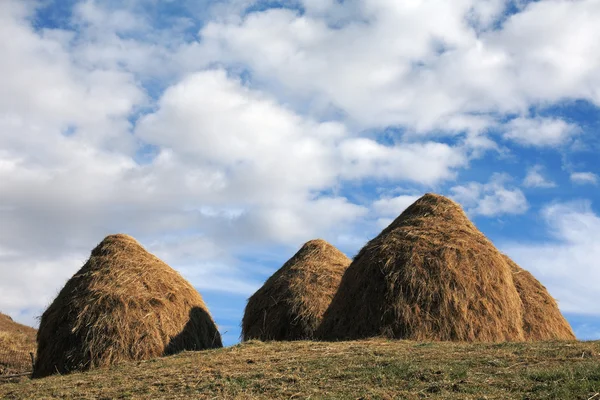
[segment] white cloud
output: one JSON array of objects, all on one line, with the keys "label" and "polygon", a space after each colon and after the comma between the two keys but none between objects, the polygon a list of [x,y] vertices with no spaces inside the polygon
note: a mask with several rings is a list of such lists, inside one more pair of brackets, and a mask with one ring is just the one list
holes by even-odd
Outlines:
[{"label": "white cloud", "polygon": [[436,49],[432,44],[439,38],[440,43],[452,45],[473,39],[463,28],[461,11],[467,10],[462,4],[449,7],[444,2],[431,2],[423,7],[396,6],[390,3],[373,1],[361,4],[359,12],[371,19],[369,25],[352,20],[340,29],[330,28],[326,17],[310,16],[299,16],[293,11],[280,9],[251,14],[247,18],[231,23],[210,23],[201,32],[203,43],[214,51],[215,55],[226,61],[243,63],[250,66],[260,80],[274,90],[289,92],[300,100],[316,97],[315,105],[322,104],[325,109],[330,105],[343,110],[349,118],[363,125],[380,126],[397,123],[417,123],[424,127],[432,125],[434,119],[445,116],[455,108],[456,99],[450,99],[446,92],[435,90],[440,95],[434,95],[431,90],[439,84],[431,79],[427,89],[423,88],[418,75],[411,71],[411,63],[434,58]]},{"label": "white cloud", "polygon": [[417,200],[421,196],[405,195],[394,197],[384,197],[377,200],[373,203],[372,207],[377,215],[382,216],[391,217],[395,217],[399,215],[409,206]]},{"label": "white cloud", "polygon": [[[239,207],[247,211],[239,218],[241,226],[252,227],[264,236],[289,241],[299,238],[310,238],[310,232],[317,233],[325,220],[329,226],[339,225],[338,221],[352,220],[363,214],[362,208],[348,203],[344,198],[312,198],[310,193],[336,184],[341,180],[358,180],[370,178],[413,181],[426,184],[430,184],[454,177],[454,169],[466,164],[466,156],[461,148],[433,142],[419,143],[401,143],[391,146],[382,145],[371,139],[351,137],[343,125],[335,122],[317,122],[299,115],[280,105],[263,93],[250,89],[221,70],[208,70],[191,75],[169,89],[161,99],[156,113],[143,116],[137,126],[136,135],[148,142],[169,149],[169,161],[193,166],[200,171],[200,181],[215,183],[205,187],[201,194],[204,204]],[[218,180],[209,180],[207,176],[218,176]],[[199,188],[203,185],[199,182],[190,186]]]},{"label": "white cloud", "polygon": [[394,197],[382,197],[371,204],[372,212],[376,218],[376,223],[378,227],[382,229],[386,227],[408,207],[417,200],[420,196],[406,195],[401,195]]},{"label": "white cloud", "polygon": [[[501,46],[511,52],[511,73],[520,93],[533,101],[553,102],[563,99],[580,98],[589,100],[600,105],[600,94],[599,90],[600,76],[596,73],[600,62],[600,44],[593,39],[600,28],[596,22],[600,12],[600,8],[595,0],[587,0],[575,2],[563,0],[553,0],[538,2],[530,2],[523,11],[514,15],[505,22],[502,31],[490,34],[490,44]],[[560,32],[554,28],[558,25],[562,26]]]},{"label": "white cloud", "polygon": [[211,187],[206,196],[217,196],[221,200],[239,198],[242,190],[244,203],[291,201],[311,191],[326,188],[341,179],[356,180],[373,177],[382,179],[405,180],[431,184],[453,177],[456,168],[466,165],[467,156],[461,147],[434,142],[416,143],[399,143],[391,146],[383,145],[371,139],[352,137],[343,125],[337,122],[319,122],[303,117],[284,107],[262,92],[250,89],[221,70],[209,70],[190,75],[176,85],[168,89],[159,102],[158,111],[140,118],[135,135],[148,142],[171,150],[196,166],[214,170],[222,178],[218,187]]},{"label": "white cloud", "polygon": [[490,217],[506,214],[521,214],[526,212],[528,208],[528,204],[525,196],[521,190],[515,187],[507,187],[506,185],[511,179],[508,175],[495,173],[488,183],[484,184],[475,182],[471,182],[467,184],[455,186],[450,189],[453,198],[465,208],[469,214],[473,216],[479,215]]},{"label": "white cloud", "polygon": [[596,185],[598,182],[598,176],[595,174],[591,172],[574,172],[570,174],[570,178],[572,182],[579,185],[583,185],[587,184]]},{"label": "white cloud", "polygon": [[467,165],[467,154],[459,147],[452,147],[446,144],[434,142],[398,144],[394,146],[386,146],[365,138],[346,140],[340,144],[342,163],[342,176],[349,179],[359,179],[371,176],[376,177],[395,180],[407,180],[427,184],[433,184],[442,180],[454,178],[456,168]]},{"label": "white cloud", "polygon": [[192,22],[189,18],[162,15],[162,26],[157,26],[152,19],[156,17],[146,3],[135,0],[111,4],[95,0],[86,0],[74,4],[70,23],[74,25],[76,31],[62,41],[69,47],[72,57],[81,65],[91,70],[100,69],[118,70],[134,73],[140,81],[144,80],[153,85],[162,85],[177,79],[199,63],[205,65],[205,60],[200,61],[197,56],[195,62],[191,63],[186,62],[185,51],[188,47],[185,31]]},{"label": "white cloud", "polygon": [[517,142],[523,145],[532,146],[557,146],[564,143],[575,134],[579,133],[580,129],[575,125],[567,123],[562,120],[554,118],[521,118],[512,119],[504,128],[505,130],[504,137]]},{"label": "white cloud", "polygon": [[239,231],[233,234],[241,235],[246,243],[251,243],[258,237],[272,241],[294,245],[319,237],[330,240],[352,228],[354,222],[359,218],[365,216],[368,209],[348,202],[345,198],[335,197],[322,197],[311,201],[297,201],[292,204],[281,204],[270,207],[261,208],[240,218]]},{"label": "white cloud", "polygon": [[485,0],[476,2],[472,6],[471,11],[467,13],[481,29],[489,28],[491,24],[501,16],[507,5],[507,0]]},{"label": "white cloud", "polygon": [[523,181],[523,186],[531,188],[549,188],[556,187],[556,184],[552,181],[545,178],[542,174],[543,166],[538,164],[528,168],[527,173]]},{"label": "white cloud", "polygon": [[10,315],[20,322],[33,326],[37,326],[37,316],[42,315],[40,311],[47,307],[67,280],[77,271],[89,256],[89,254],[64,253],[59,256],[44,257],[37,254],[18,253],[10,255],[0,254],[0,269],[2,276],[0,303],[0,312]]},{"label": "white cloud", "polygon": [[[374,128],[396,125],[406,127],[409,133],[455,135],[463,131],[479,139],[465,142],[470,146],[493,148],[492,144],[475,134],[493,128],[505,133],[507,139],[524,146],[559,146],[581,131],[577,127],[558,118],[516,118],[503,127],[502,116],[527,115],[531,108],[544,107],[563,100],[578,98],[600,104],[600,77],[596,72],[600,67],[599,44],[591,39],[600,33],[600,29],[595,22],[600,16],[600,11],[594,0],[530,2],[519,12],[508,17],[497,30],[492,28],[506,6],[506,1],[459,1],[449,6],[443,1],[425,1],[415,5],[399,5],[392,2],[371,0],[366,2],[322,3],[317,7],[312,1],[303,2],[307,12],[301,15],[294,10],[272,9],[252,13],[241,18],[213,21],[200,31],[202,40],[196,54],[208,54],[224,63],[245,66],[251,71],[255,85],[266,88],[287,102],[299,107],[309,104],[311,113],[325,116],[342,114],[351,126]],[[564,30],[557,32],[555,26],[564,26]]]},{"label": "white cloud", "polygon": [[[4,124],[2,140],[6,151],[8,141],[11,146],[28,147],[32,153],[39,147],[44,148],[38,154],[43,154],[47,148],[45,141],[48,137],[47,131],[63,132],[70,128],[78,138],[84,138],[88,143],[108,149],[131,150],[133,145],[130,136],[126,135],[129,125],[127,118],[137,104],[145,102],[145,93],[138,87],[133,75],[124,71],[106,69],[89,71],[73,62],[68,49],[60,38],[59,31],[35,33],[28,25],[27,17],[31,11],[26,8],[28,4],[9,1],[0,3],[0,37],[12,39],[0,41],[0,52],[6,60],[0,64],[0,117],[0,123]],[[30,129],[37,132],[35,139],[21,133],[22,129]]]},{"label": "white cloud", "polygon": [[549,228],[553,239],[543,243],[506,243],[500,247],[512,258],[524,268],[533,273],[549,290],[553,297],[557,298],[562,311],[571,313],[600,315],[600,308],[596,299],[598,290],[597,283],[600,279],[600,270],[597,266],[597,261],[600,257],[600,248],[596,245],[600,239],[600,217],[593,211],[589,202],[580,201],[576,202],[552,204],[544,208],[542,215]]},{"label": "white cloud", "polygon": [[133,14],[130,10],[124,9],[109,10],[100,6],[97,1],[91,0],[85,0],[74,5],[73,10],[75,21],[82,27],[103,27],[106,32],[112,32],[120,34],[124,34],[152,28],[149,23],[143,16]]},{"label": "white cloud", "polygon": [[346,134],[344,127],[334,123],[317,123],[305,120],[259,93],[250,90],[234,79],[229,79],[223,70],[211,70],[191,75],[176,85],[168,89],[160,101],[158,111],[143,117],[137,125],[136,135],[146,141],[159,146],[169,148],[195,165],[222,175],[222,186],[209,188],[211,193],[222,194],[221,199],[240,198],[245,204],[275,198],[275,202],[281,201],[283,197],[296,197],[308,190],[321,188],[334,182],[336,175],[334,164],[333,145]]}]

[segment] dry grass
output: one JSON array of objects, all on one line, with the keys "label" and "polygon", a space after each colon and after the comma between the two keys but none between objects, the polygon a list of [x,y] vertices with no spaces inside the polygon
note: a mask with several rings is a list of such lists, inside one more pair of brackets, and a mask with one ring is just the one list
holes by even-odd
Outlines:
[{"label": "dry grass", "polygon": [[31,362],[30,353],[35,352],[35,340],[36,330],[30,327],[15,322],[8,316],[0,313],[0,376],[22,373],[31,371]]},{"label": "dry grass", "polygon": [[265,340],[295,340],[312,339],[317,328],[339,285],[342,275],[350,263],[349,259],[335,247],[323,240],[317,239],[308,242],[288,261],[266,281],[264,285],[248,300],[242,323],[242,336],[244,340],[256,339]]},{"label": "dry grass", "polygon": [[360,251],[344,275],[338,291],[325,315],[318,336],[327,340],[355,339],[380,336],[416,340],[484,341],[489,342],[524,341],[522,304],[514,283],[511,271],[500,252],[469,220],[458,204],[442,196],[427,194],[410,206],[390,225]]},{"label": "dry grass", "polygon": [[185,352],[170,357],[122,364],[106,369],[33,380],[25,379],[18,383],[0,383],[0,399],[42,399],[65,398],[90,399],[227,399],[231,398],[248,399],[451,399],[528,399],[587,400],[600,392],[600,342],[569,342],[485,343],[443,342],[422,343],[392,340],[371,340],[351,342],[249,342],[228,348],[195,352]]},{"label": "dry grass", "polygon": [[533,341],[540,340],[574,340],[575,336],[569,324],[560,312],[555,300],[550,295],[544,286],[530,273],[522,269],[508,257],[504,256],[506,261],[511,269],[516,287],[523,304],[523,319],[525,339]]},{"label": "dry grass", "polygon": [[126,235],[111,235],[104,239],[92,252],[88,261],[66,284],[57,297],[42,316],[37,338],[38,345],[34,376],[41,377],[51,374],[108,366],[126,360],[144,360],[184,350],[192,350],[221,347],[221,338],[201,296],[181,275],[146,250],[134,239]]}]

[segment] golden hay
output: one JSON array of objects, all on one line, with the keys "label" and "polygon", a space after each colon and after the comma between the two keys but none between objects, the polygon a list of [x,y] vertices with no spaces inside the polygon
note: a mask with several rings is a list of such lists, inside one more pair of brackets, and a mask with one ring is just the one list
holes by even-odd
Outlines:
[{"label": "golden hay", "polygon": [[258,339],[263,340],[296,340],[311,339],[339,285],[342,276],[351,260],[326,241],[318,239],[305,243],[301,249],[277,271],[264,284],[248,301],[242,323],[242,340]]},{"label": "golden hay", "polygon": [[119,234],[106,237],[92,252],[88,261],[68,282],[42,316],[37,338],[38,346],[33,377],[42,377],[47,375],[108,366],[124,360],[142,360],[174,353],[185,350],[197,350],[222,346],[220,335],[201,296],[182,276],[159,259],[145,250],[136,240],[126,235]]},{"label": "golden hay", "polygon": [[575,340],[576,338],[570,326],[561,313],[554,299],[550,295],[544,286],[530,273],[520,267],[506,255],[503,255],[513,274],[513,279],[523,305],[523,324],[525,339],[529,341],[558,340]]},{"label": "golden hay", "polygon": [[344,275],[338,291],[324,317],[317,336],[325,340],[357,339],[378,336],[413,340],[462,341],[484,341],[495,342],[524,340],[522,321],[522,304],[514,284],[511,271],[501,254],[485,236],[471,223],[458,204],[442,196],[427,193],[409,207],[390,225],[360,251]]}]

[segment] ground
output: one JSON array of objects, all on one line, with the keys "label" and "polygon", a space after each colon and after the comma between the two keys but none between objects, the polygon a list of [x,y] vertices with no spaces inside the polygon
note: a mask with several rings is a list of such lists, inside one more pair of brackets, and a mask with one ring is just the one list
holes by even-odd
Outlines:
[{"label": "ground", "polygon": [[30,327],[16,323],[8,316],[0,313],[0,378],[4,375],[21,373],[31,371],[31,362],[30,353],[35,353],[36,345],[35,339],[36,335],[36,330]]},{"label": "ground", "polygon": [[223,349],[182,353],[169,357],[140,362],[126,363],[106,369],[33,380],[25,378],[15,381],[0,382],[0,398],[12,399],[89,398],[119,399],[140,398],[228,398],[259,399],[264,398],[419,399],[432,398],[455,399],[600,399],[600,342],[561,342],[482,344],[420,342],[379,340],[331,343],[323,342],[264,342],[253,341]]}]

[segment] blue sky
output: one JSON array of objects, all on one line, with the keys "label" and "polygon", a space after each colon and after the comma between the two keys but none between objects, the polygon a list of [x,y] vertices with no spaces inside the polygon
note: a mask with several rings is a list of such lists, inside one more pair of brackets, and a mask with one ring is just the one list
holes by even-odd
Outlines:
[{"label": "blue sky", "polygon": [[538,2],[485,0],[395,2],[391,0],[262,2],[249,0],[217,1],[27,1],[7,0],[0,3],[0,197],[0,310],[34,326],[37,317],[105,235],[117,232],[129,233],[191,281],[204,296],[228,345],[237,342],[245,300],[307,240],[322,237],[352,256],[418,196],[430,191],[458,200],[480,229],[501,249],[546,285],[581,339],[600,339],[600,307],[596,301],[600,231],[600,139],[600,53],[598,20],[600,8],[595,0],[543,0]]}]

